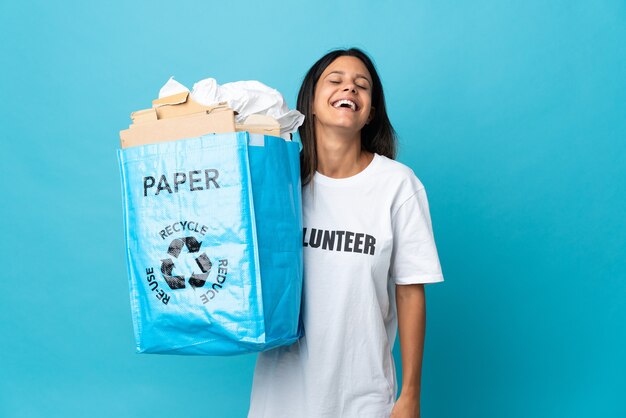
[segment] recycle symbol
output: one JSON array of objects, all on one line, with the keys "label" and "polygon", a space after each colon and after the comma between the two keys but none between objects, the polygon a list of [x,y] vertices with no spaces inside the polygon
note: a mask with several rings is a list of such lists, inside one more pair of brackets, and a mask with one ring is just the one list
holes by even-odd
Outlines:
[{"label": "recycle symbol", "polygon": [[[204,286],[212,266],[210,259],[204,252],[194,259],[202,273],[193,273],[187,282],[194,288],[198,288]],[[170,244],[167,253],[177,259],[181,253],[184,246],[187,248],[188,253],[198,253],[200,249],[202,242],[198,242],[194,237],[175,238]],[[170,257],[161,260],[161,269],[164,279],[172,290],[185,288],[185,277],[171,274],[176,266]]]}]

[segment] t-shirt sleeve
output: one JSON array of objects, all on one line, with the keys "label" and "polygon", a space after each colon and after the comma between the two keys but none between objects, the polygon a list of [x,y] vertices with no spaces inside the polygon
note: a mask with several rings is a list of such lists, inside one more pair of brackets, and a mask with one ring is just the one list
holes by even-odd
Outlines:
[{"label": "t-shirt sleeve", "polygon": [[396,284],[406,284],[431,283],[443,281],[443,277],[434,238],[426,192],[423,187],[401,204],[392,215],[393,245],[390,268],[390,276]]}]

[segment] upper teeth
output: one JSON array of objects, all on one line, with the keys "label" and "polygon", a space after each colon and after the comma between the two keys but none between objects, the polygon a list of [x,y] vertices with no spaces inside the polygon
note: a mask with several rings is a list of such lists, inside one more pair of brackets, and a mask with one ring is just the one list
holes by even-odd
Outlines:
[{"label": "upper teeth", "polygon": [[343,104],[348,104],[354,112],[355,110],[356,112],[356,104],[352,101],[344,99],[343,99],[336,102],[335,101],[334,107],[337,108],[341,106]]}]

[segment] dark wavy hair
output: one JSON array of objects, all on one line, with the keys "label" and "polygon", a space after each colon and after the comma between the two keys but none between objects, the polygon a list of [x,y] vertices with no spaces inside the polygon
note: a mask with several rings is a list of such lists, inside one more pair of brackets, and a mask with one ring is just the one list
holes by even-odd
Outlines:
[{"label": "dark wavy hair", "polygon": [[392,126],[387,114],[383,89],[379,76],[371,59],[366,53],[357,48],[332,50],[317,61],[309,70],[305,76],[298,94],[297,103],[297,108],[305,117],[304,123],[299,129],[299,134],[303,145],[300,157],[302,186],[308,184],[312,179],[317,169],[317,161],[315,127],[315,122],[312,110],[316,85],[325,69],[336,59],[343,56],[355,57],[361,60],[371,75],[373,84],[372,89],[372,105],[374,109],[374,115],[372,119],[361,131],[361,148],[367,151],[395,159],[397,139],[396,132]]}]

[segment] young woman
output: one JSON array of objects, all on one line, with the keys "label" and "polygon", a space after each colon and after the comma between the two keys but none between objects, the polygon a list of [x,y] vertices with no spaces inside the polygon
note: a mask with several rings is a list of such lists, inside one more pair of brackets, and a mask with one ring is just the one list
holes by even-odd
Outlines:
[{"label": "young woman", "polygon": [[[382,85],[371,59],[358,49],[332,51],[316,62],[306,75],[299,93],[297,108],[307,117],[300,131],[303,148],[301,155],[301,171],[303,188],[304,260],[304,283],[302,319],[305,335],[295,344],[259,354],[254,377],[249,418],[349,417],[360,418],[419,418],[421,368],[425,327],[425,300],[423,284],[443,280],[432,230],[426,193],[422,184],[409,167],[395,161],[395,133],[387,116]],[[392,348],[398,328],[402,355],[403,386],[398,400]]]}]

